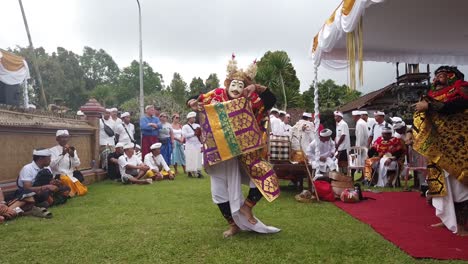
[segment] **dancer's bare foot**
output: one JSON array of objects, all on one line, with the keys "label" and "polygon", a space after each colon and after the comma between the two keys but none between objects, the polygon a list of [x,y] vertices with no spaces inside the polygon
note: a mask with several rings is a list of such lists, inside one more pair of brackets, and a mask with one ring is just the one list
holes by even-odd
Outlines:
[{"label": "dancer's bare foot", "polygon": [[444,227],[446,226],[442,223],[444,222],[439,222],[441,223],[432,224],[431,227]]},{"label": "dancer's bare foot", "polygon": [[235,224],[231,224],[228,230],[224,232],[223,233],[223,237],[226,238],[231,237],[238,233],[239,231],[240,233],[240,228]]},{"label": "dancer's bare foot", "polygon": [[258,222],[257,221],[254,217],[252,212],[252,208],[250,207],[245,203],[241,206],[240,210],[241,214],[245,216],[249,222],[250,223],[253,225],[254,225]]}]

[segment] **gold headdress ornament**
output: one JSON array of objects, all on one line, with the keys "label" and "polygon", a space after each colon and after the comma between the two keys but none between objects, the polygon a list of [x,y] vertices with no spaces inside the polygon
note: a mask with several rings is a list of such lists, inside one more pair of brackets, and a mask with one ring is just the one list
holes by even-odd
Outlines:
[{"label": "gold headdress ornament", "polygon": [[231,60],[229,60],[227,67],[227,75],[226,79],[231,80],[241,80],[245,82],[252,82],[255,77],[257,73],[257,69],[256,60],[254,60],[252,64],[249,65],[245,72],[244,73],[243,69],[238,69],[237,65],[237,61],[235,59],[235,54],[232,54],[232,56]]}]

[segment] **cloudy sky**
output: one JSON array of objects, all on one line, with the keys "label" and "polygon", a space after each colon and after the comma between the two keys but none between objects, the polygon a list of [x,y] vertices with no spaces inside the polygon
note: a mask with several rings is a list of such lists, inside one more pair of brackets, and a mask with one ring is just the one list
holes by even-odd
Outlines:
[{"label": "cloudy sky", "polygon": [[[241,67],[262,56],[268,50],[283,50],[288,53],[297,72],[302,91],[307,90],[313,79],[313,67],[309,55],[311,40],[341,0],[207,0],[200,1],[187,0],[139,0],[142,6],[143,28],[143,59],[149,62],[155,71],[162,72],[166,86],[170,83],[174,72],[179,72],[188,84],[194,76],[206,79],[210,73],[216,72],[222,81],[225,76],[226,64],[232,52],[236,53]],[[81,54],[84,46],[104,49],[111,55],[121,68],[128,66],[133,59],[138,60],[138,14],[136,0],[22,0],[35,47],[43,46],[49,52],[53,52],[57,45]],[[2,0],[0,20],[2,27],[0,38],[0,48],[27,46],[28,42],[18,2],[17,0]],[[395,80],[395,70],[393,64],[381,63],[365,63],[364,86],[357,89],[364,93],[381,88]],[[347,83],[347,71],[331,71],[321,68],[319,72],[319,79],[333,79],[340,84]]]}]

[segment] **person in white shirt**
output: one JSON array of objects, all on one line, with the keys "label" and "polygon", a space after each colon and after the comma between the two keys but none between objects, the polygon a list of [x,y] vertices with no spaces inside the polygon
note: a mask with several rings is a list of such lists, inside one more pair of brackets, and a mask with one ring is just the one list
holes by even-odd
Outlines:
[{"label": "person in white shirt", "polygon": [[365,111],[361,111],[361,118],[366,122],[368,130],[368,134],[370,134],[371,131],[374,124],[376,123],[375,118],[370,118],[367,111],[363,110]]},{"label": "person in white shirt", "polygon": [[80,196],[84,195],[88,192],[87,187],[78,180],[73,175],[74,170],[78,168],[81,164],[77,152],[74,147],[68,144],[70,137],[68,130],[58,130],[56,133],[56,141],[59,142],[57,146],[50,148],[51,154],[51,159],[50,168],[54,176],[55,175],[59,174],[61,183],[69,187],[70,189],[70,198],[76,195]]},{"label": "person in white shirt", "polygon": [[122,123],[122,119],[118,117],[118,109],[114,107],[110,109],[111,113],[111,119],[113,120],[114,124],[114,126],[116,126]]},{"label": "person in white shirt", "polygon": [[145,155],[144,162],[148,167],[149,165],[150,170],[155,174],[156,180],[161,180],[165,178],[169,179],[170,180],[174,180],[175,177],[174,172],[171,171],[165,160],[161,154],[161,151],[162,143],[154,143],[150,148],[151,152]]},{"label": "person in white shirt", "polygon": [[402,140],[405,141],[406,133],[406,125],[402,118],[398,117],[391,117],[393,130],[393,136]]},{"label": "person in white shirt", "polygon": [[314,137],[314,124],[308,120],[312,117],[311,113],[304,112],[301,118],[291,129],[291,148],[293,151],[292,160],[299,162],[304,161],[305,157],[305,153],[309,145],[312,141]]},{"label": "person in white shirt", "polygon": [[290,124],[290,114],[286,114],[284,121],[284,134],[285,136],[289,136],[290,138],[292,130],[292,126]]},{"label": "person in white shirt", "polygon": [[281,110],[280,112],[279,110],[279,117],[278,117],[280,121],[278,131],[279,129],[278,134],[280,136],[290,136],[285,134],[285,125],[284,121],[287,113],[286,112]]},{"label": "person in white shirt", "polygon": [[283,133],[284,129],[283,128],[282,130],[281,121],[279,118],[279,111],[275,108],[273,108],[270,112],[270,122],[271,134],[277,136],[281,136]]},{"label": "person in white shirt", "polygon": [[185,146],[186,168],[189,177],[195,177],[202,178],[201,170],[202,166],[202,145],[199,139],[201,135],[201,129],[200,125],[195,122],[196,112],[189,112],[187,115],[188,122],[182,128],[182,132],[183,136],[186,140]]},{"label": "person in white shirt", "polygon": [[[334,157],[335,150],[335,146],[334,142],[330,138],[333,132],[329,129],[323,129],[320,133],[318,145],[315,139],[310,143],[307,149],[306,153],[312,168],[316,169],[322,174],[328,171],[328,170],[332,171],[337,169],[337,161]],[[317,147],[319,150],[319,156],[316,155],[316,151]]]},{"label": "person in white shirt", "polygon": [[338,111],[334,111],[334,116],[336,123],[336,130],[335,145],[337,153],[338,163],[339,168],[342,173],[346,174],[348,165],[348,154],[350,147],[350,136],[348,124],[343,120],[343,113]]},{"label": "person in white shirt", "polygon": [[99,132],[100,137],[99,140],[101,149],[102,149],[108,146],[112,146],[112,148],[115,144],[114,137],[114,135],[110,135],[106,133],[104,128],[104,124],[111,128],[114,133],[115,133],[115,129],[114,125],[115,123],[110,117],[111,112],[110,109],[106,109],[105,112],[99,122],[100,124],[100,134]]},{"label": "person in white shirt", "polygon": [[368,132],[367,124],[361,117],[361,113],[363,112],[355,110],[357,111],[352,111],[353,120],[356,122],[355,133],[356,139],[355,146],[358,147],[362,147],[367,148],[368,140],[369,137]]},{"label": "person in white shirt", "polygon": [[41,170],[47,170],[47,173],[49,173],[51,178],[53,177],[52,173],[50,170],[49,166],[51,162],[51,153],[49,149],[38,148],[33,151],[33,160],[31,163],[27,164],[21,169],[17,182],[18,189],[16,197],[20,199],[24,196],[33,192],[35,203],[48,207],[50,204],[44,204],[44,202],[48,202],[49,192],[56,192],[59,190],[58,186],[53,184],[54,183],[52,179],[49,182],[40,184],[36,182],[36,178]]},{"label": "person in white shirt", "polygon": [[382,129],[385,127],[392,129],[391,128],[385,121],[385,113],[381,111],[378,111],[374,113],[375,120],[376,122],[371,128],[369,136],[368,143],[369,148],[371,147],[378,138],[382,136]]},{"label": "person in white shirt", "polygon": [[[141,159],[134,155],[135,150],[133,144],[128,144],[124,146],[124,154],[119,157],[118,161],[121,177],[122,183],[127,184],[150,184],[154,181],[150,178],[154,177],[154,175],[148,166],[141,161]],[[148,179],[142,180],[145,176]]]},{"label": "person in white shirt", "polygon": [[134,137],[135,131],[134,125],[130,122],[131,117],[129,113],[125,112],[121,115],[122,121],[119,125],[118,123],[115,128],[115,132],[118,136],[118,142],[124,144],[124,145],[133,143],[134,145],[135,143]]}]

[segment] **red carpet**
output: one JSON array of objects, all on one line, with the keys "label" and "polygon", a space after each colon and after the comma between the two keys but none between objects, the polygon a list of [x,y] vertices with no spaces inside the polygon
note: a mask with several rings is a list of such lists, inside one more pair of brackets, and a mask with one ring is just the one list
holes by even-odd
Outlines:
[{"label": "red carpet", "polygon": [[445,228],[434,228],[429,226],[440,221],[435,215],[435,209],[427,204],[424,198],[421,198],[417,192],[387,192],[379,193],[363,192],[364,196],[374,198],[377,200],[366,200],[359,203],[352,204],[339,201],[335,202],[337,206],[357,219],[369,225],[385,238],[413,257],[418,258],[453,259],[468,260],[468,236],[462,237],[457,236]]}]

